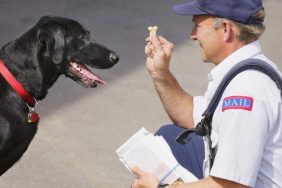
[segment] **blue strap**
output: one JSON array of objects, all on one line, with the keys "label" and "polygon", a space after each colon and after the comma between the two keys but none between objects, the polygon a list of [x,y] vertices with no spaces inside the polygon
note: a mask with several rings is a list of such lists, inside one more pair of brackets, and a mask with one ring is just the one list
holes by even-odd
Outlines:
[{"label": "blue strap", "polygon": [[231,69],[224,77],[222,81],[218,87],[213,97],[206,110],[203,114],[203,119],[197,124],[195,128],[189,129],[181,133],[176,139],[176,141],[182,144],[185,144],[187,140],[186,139],[189,134],[194,132],[199,135],[207,137],[209,149],[210,167],[211,169],[215,156],[215,150],[212,146],[211,138],[210,137],[212,126],[211,126],[213,115],[226,87],[236,75],[243,71],[253,69],[251,70],[256,70],[261,72],[267,75],[275,82],[281,93],[282,98],[282,81],[280,73],[274,69],[271,65],[261,60],[257,59],[247,59],[240,62]]},{"label": "blue strap", "polygon": [[259,71],[266,74],[267,75],[274,81],[281,92],[281,97],[282,95],[282,80],[280,75],[272,66],[265,62],[261,60],[257,59],[248,59],[240,62],[235,66],[227,73],[218,87],[209,105],[206,110],[203,114],[204,117],[211,118],[222,96],[225,89],[232,79],[238,74],[243,71],[251,69]]}]

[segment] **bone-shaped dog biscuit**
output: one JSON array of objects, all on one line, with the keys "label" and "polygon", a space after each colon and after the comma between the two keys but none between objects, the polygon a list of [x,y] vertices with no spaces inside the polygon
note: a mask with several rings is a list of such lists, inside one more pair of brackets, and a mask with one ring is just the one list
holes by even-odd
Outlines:
[{"label": "bone-shaped dog biscuit", "polygon": [[152,36],[155,36],[158,29],[158,27],[156,26],[149,26],[148,29],[150,38],[150,40]]}]

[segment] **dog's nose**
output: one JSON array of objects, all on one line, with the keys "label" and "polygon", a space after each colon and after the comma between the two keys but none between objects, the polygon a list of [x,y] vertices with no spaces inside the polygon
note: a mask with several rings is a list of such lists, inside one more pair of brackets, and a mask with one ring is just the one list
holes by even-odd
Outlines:
[{"label": "dog's nose", "polygon": [[110,59],[113,63],[117,63],[119,60],[119,56],[114,53],[111,53],[109,59],[110,57]]}]

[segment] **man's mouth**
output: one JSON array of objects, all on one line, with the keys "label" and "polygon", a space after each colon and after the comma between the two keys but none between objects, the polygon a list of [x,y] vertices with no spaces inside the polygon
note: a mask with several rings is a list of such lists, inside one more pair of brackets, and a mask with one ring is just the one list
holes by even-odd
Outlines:
[{"label": "man's mouth", "polygon": [[201,45],[199,41],[197,40],[193,40],[193,43],[197,46],[201,47]]},{"label": "man's mouth", "polygon": [[106,82],[101,79],[96,75],[82,63],[74,62],[70,62],[69,66],[68,67],[68,71],[67,75],[73,79],[74,80],[82,84],[83,86],[88,87],[97,87],[98,84],[104,85],[108,84]]}]

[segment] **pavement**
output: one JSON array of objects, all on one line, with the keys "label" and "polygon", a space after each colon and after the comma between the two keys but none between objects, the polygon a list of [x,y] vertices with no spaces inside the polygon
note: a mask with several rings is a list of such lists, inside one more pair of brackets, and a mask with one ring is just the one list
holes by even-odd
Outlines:
[{"label": "pavement", "polygon": [[[117,157],[115,150],[133,134],[143,126],[153,133],[161,126],[170,122],[153,87],[151,80],[145,66],[144,46],[147,33],[147,25],[159,25],[159,33],[167,38],[175,44],[174,54],[171,61],[171,68],[181,85],[193,95],[202,95],[207,85],[207,74],[213,66],[201,62],[198,48],[189,41],[189,34],[192,26],[191,17],[178,16],[171,11],[171,6],[186,1],[182,0],[144,0],[140,1],[136,0],[51,0],[47,1],[39,0],[1,0],[0,7],[0,42],[1,46],[18,36],[31,27],[44,15],[54,15],[72,18],[77,20],[90,30],[94,39],[119,53],[120,61],[113,69],[94,71],[110,84],[106,86],[93,89],[86,89],[67,78],[62,76],[50,90],[46,98],[40,102],[36,110],[41,118],[38,132],[27,151],[19,162],[0,178],[0,188],[7,188],[98,188],[102,187],[121,188],[130,187],[133,178]],[[282,69],[281,54],[282,14],[281,10],[282,0],[264,0],[267,16],[266,23],[267,29],[261,40],[263,51],[271,59]]]}]

